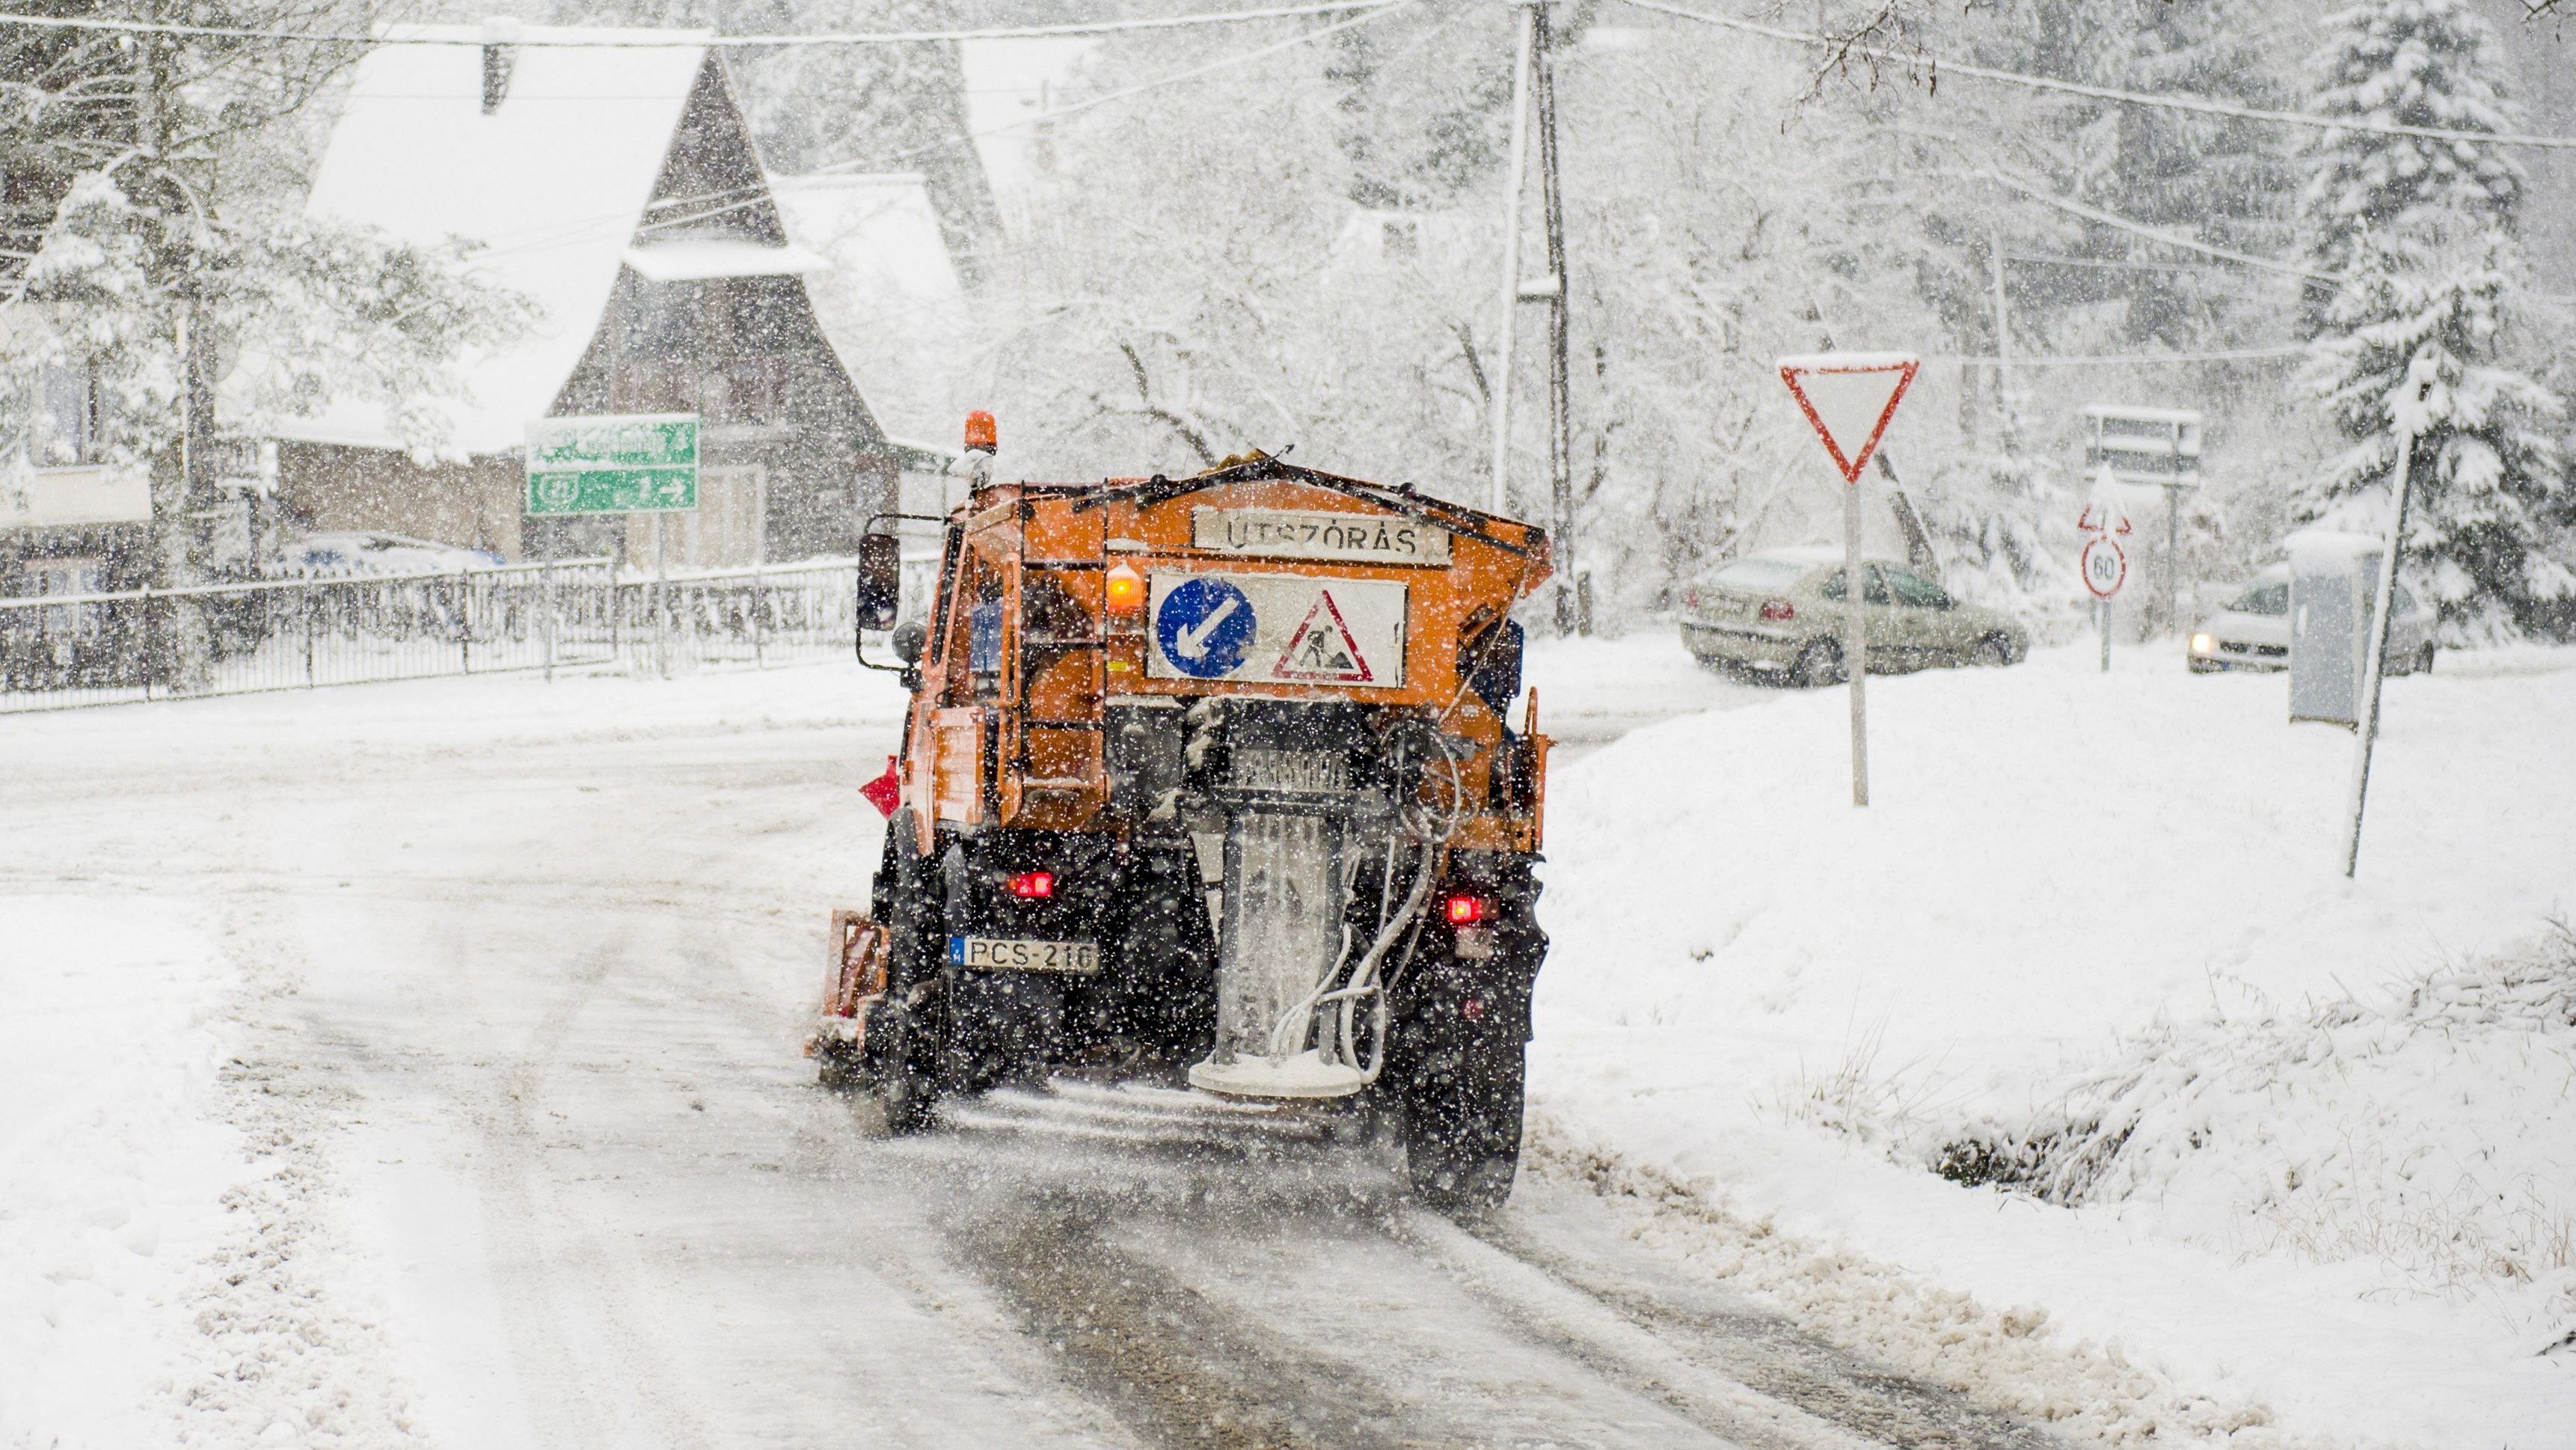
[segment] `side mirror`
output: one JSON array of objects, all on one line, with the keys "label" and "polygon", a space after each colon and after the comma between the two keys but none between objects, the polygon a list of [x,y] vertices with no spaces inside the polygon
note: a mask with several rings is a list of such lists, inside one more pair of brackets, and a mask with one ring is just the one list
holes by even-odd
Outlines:
[{"label": "side mirror", "polygon": [[900,601],[900,559],[898,541],[892,534],[870,533],[860,539],[856,597],[856,625],[859,630],[884,630],[892,628],[897,620]]},{"label": "side mirror", "polygon": [[897,626],[891,636],[891,648],[907,668],[917,668],[925,647],[927,632],[924,622],[916,619]]}]

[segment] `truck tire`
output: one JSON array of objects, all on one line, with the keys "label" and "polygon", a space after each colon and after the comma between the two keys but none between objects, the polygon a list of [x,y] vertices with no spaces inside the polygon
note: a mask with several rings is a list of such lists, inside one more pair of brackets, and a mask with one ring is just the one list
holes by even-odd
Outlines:
[{"label": "truck tire", "polygon": [[934,1072],[944,1003],[939,1000],[938,911],[928,892],[927,872],[912,845],[909,813],[900,813],[889,822],[889,840],[872,895],[872,905],[889,927],[888,991],[870,1013],[855,1081],[876,1096],[889,1132],[900,1135],[922,1131],[936,1120],[936,1086]]},{"label": "truck tire", "polygon": [[1484,1034],[1456,1054],[1438,1054],[1405,1090],[1402,1101],[1409,1177],[1417,1197],[1436,1211],[1473,1217],[1497,1210],[1509,1196],[1517,1169],[1523,1129],[1525,1046],[1516,1033]]},{"label": "truck tire", "polygon": [[1459,955],[1450,927],[1436,922],[1423,941],[1427,957],[1407,976],[1398,1033],[1390,1044],[1389,1070],[1405,1130],[1409,1174],[1417,1196],[1434,1209],[1469,1217],[1490,1213],[1508,1198],[1518,1163],[1523,1133],[1526,1047],[1531,1035],[1530,998],[1549,943],[1534,914],[1541,889],[1529,858],[1494,863],[1474,877],[1476,890],[1498,908],[1488,951],[1471,960]]}]

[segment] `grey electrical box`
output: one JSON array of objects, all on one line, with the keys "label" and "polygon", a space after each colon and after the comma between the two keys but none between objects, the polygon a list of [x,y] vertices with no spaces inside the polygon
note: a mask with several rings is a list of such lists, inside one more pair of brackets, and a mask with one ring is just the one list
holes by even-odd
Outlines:
[{"label": "grey electrical box", "polygon": [[2377,536],[2310,529],[2290,536],[2290,721],[2321,721],[2358,729],[2370,632],[2385,543]]}]

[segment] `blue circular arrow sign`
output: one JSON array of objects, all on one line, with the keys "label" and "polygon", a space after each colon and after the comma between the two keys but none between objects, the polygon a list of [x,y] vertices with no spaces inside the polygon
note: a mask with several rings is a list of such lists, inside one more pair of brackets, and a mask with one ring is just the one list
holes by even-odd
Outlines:
[{"label": "blue circular arrow sign", "polygon": [[1241,589],[1221,578],[1195,577],[1170,590],[1155,612],[1156,640],[1165,659],[1183,674],[1201,679],[1227,676],[1240,666],[1257,630],[1253,605]]}]

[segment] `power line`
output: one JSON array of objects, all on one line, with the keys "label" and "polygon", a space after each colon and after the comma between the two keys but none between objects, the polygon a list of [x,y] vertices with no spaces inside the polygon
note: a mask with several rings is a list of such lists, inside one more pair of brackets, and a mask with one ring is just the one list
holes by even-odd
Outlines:
[{"label": "power line", "polygon": [[[1871,59],[1902,63],[1913,59],[1928,63],[1938,72],[2133,105],[2312,128],[2449,141],[2548,149],[2576,149],[2576,137],[2524,133],[2488,132],[2343,118],[2260,108],[2181,93],[2143,93],[1955,62],[1926,52],[1911,56],[1874,47],[1852,45],[1848,53]],[[1655,0],[1624,0],[1633,7],[1799,45],[1833,45],[1827,37],[1682,8]]]},{"label": "power line", "polygon": [[1923,361],[1975,365],[2023,367],[2197,364],[2289,358],[2303,355],[2308,349],[2303,345],[2285,344],[2267,347],[2187,353],[2118,355],[2012,356],[2008,358],[1977,355],[1927,355]]},{"label": "power line", "polygon": [[2099,208],[2066,198],[1997,170],[1990,169],[1973,173],[2048,206],[2089,221],[2126,231],[2163,244],[2201,253],[2249,267],[2303,279],[2331,283],[2341,282],[2341,277],[2175,235]]},{"label": "power line", "polygon": [[1319,3],[1122,20],[976,29],[721,36],[701,31],[666,31],[612,38],[511,37],[501,33],[418,34],[399,27],[383,33],[358,34],[209,26],[89,17],[64,17],[0,13],[0,25],[66,30],[373,46],[385,44],[476,47],[500,43],[516,48],[642,49],[702,48],[745,49],[833,45],[882,46],[977,40],[1093,36],[1386,9],[1407,0],[1331,0]]},{"label": "power line", "polygon": [[2228,268],[2215,263],[2127,258],[2087,258],[2045,254],[2006,252],[2003,260],[2012,263],[2042,265],[2087,269],[2159,272],[2206,272],[2231,276]]}]

